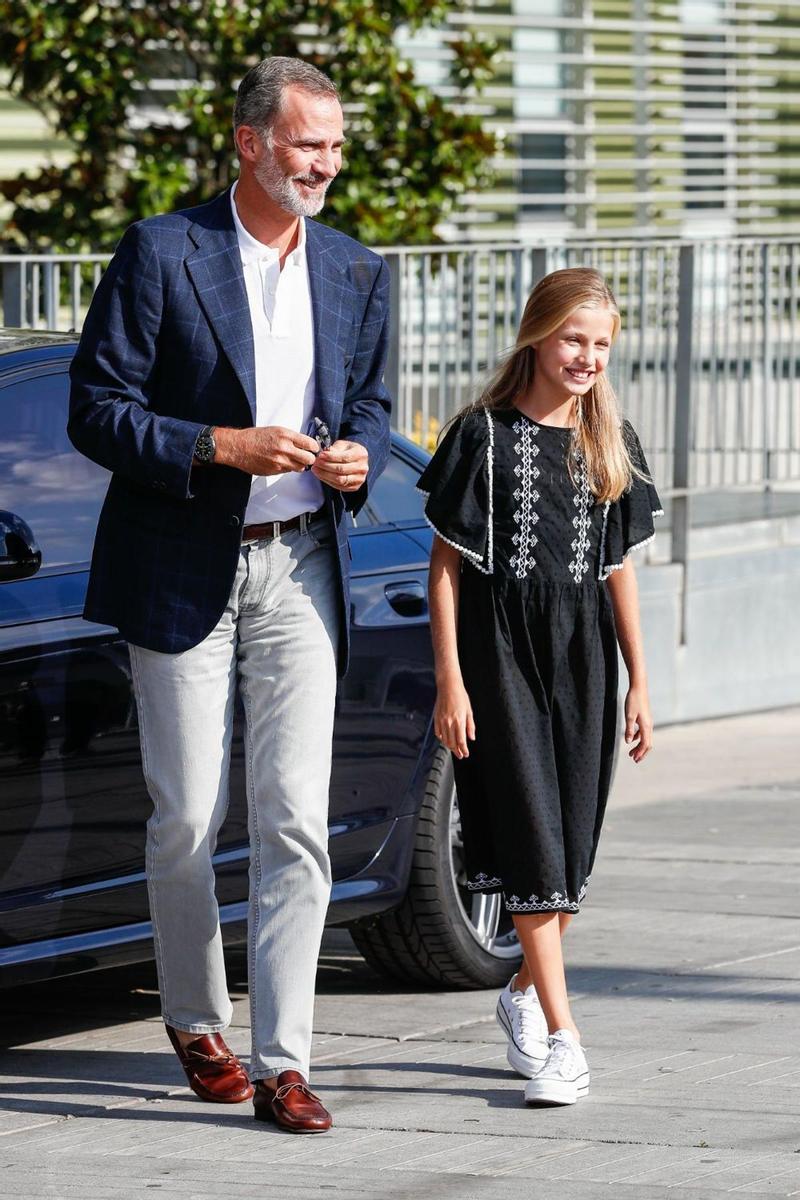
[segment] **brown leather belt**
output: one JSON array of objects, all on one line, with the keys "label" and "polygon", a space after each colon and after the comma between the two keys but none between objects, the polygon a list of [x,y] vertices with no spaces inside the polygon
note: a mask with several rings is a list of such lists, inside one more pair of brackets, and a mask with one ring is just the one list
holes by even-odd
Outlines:
[{"label": "brown leather belt", "polygon": [[304,534],[312,522],[324,515],[324,506],[313,512],[307,512],[286,520],[244,525],[242,536],[243,542],[267,539],[274,539],[291,530],[298,529]]}]

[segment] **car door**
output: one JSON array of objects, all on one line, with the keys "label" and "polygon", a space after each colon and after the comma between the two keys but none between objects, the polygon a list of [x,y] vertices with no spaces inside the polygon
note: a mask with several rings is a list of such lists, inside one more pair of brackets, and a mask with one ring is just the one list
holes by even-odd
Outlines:
[{"label": "car door", "polygon": [[13,368],[0,372],[0,508],[23,519],[32,530],[42,552],[42,567],[33,577],[0,583],[0,945],[0,962],[19,957],[21,944],[39,944],[108,926],[147,920],[142,866],[143,828],[149,809],[141,772],[127,649],[115,630],[83,621],[81,615],[95,525],[107,484],[107,473],[74,451],[65,433],[70,346],[15,354]]},{"label": "car door", "polygon": [[427,606],[428,554],[423,540],[411,535],[423,525],[422,498],[415,490],[421,464],[395,440],[390,460],[350,532],[352,556],[351,599],[352,650],[350,670],[340,686],[334,737],[334,764],[331,789],[331,855],[335,881],[359,872],[377,854],[397,818],[414,812],[418,799],[418,776],[435,694]]}]

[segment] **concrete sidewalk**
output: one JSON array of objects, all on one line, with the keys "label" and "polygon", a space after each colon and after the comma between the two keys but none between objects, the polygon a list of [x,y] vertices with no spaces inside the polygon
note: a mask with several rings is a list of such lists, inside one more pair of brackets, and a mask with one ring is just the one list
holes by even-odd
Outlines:
[{"label": "concrete sidewalk", "polygon": [[[398,993],[375,978],[342,932],[328,935],[320,971],[313,1083],[333,1109],[337,1126],[325,1137],[294,1138],[252,1121],[249,1105],[217,1108],[200,1103],[187,1089],[161,1029],[150,966],[3,993],[5,1042],[0,1120],[0,1194],[14,1197],[139,1198],[158,1190],[166,1197],[414,1197],[567,1199],[800,1195],[800,752],[800,711],[794,710],[664,730],[646,766],[622,763],[586,908],[569,933],[570,984],[593,1075],[591,1096],[570,1109],[528,1110],[522,1103],[522,1084],[505,1065],[503,1038],[493,1019],[494,993]],[[230,960],[236,1015],[230,1043],[246,1052],[248,1038],[243,959]]]}]

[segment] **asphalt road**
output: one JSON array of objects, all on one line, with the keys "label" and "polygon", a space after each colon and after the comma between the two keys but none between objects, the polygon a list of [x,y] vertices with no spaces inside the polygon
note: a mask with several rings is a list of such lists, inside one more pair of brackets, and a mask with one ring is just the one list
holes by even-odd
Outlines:
[{"label": "asphalt road", "polygon": [[[161,1028],[152,967],[137,967],[0,993],[5,1013],[0,1070],[0,1196],[128,1200],[160,1192],[167,1197],[416,1197],[556,1200],[800,1196],[800,752],[800,710],[665,729],[644,768],[622,762],[590,894],[568,937],[570,987],[592,1070],[592,1094],[571,1109],[525,1109],[521,1082],[506,1067],[502,1037],[493,1019],[495,994],[401,991],[386,986],[362,961],[343,932],[328,935],[319,972],[313,1083],[335,1113],[335,1129],[324,1137],[296,1138],[253,1121],[249,1106],[205,1106],[189,1092]],[[247,1053],[248,1022],[243,958],[235,953],[229,960],[236,1015],[229,1039],[236,1050]]]}]

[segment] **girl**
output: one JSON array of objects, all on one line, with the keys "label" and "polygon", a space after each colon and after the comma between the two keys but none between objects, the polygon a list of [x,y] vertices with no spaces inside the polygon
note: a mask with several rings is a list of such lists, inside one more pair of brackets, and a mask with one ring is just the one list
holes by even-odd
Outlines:
[{"label": "girl", "polygon": [[436,532],[430,569],[430,603],[437,685],[434,731],[453,755],[470,890],[502,893],[524,953],[523,966],[498,999],[497,1017],[508,1038],[508,1062],[527,1082],[524,1099],[530,1104],[569,1104],[588,1092],[589,1072],[567,996],[561,938],[584,897],[596,852],[612,771],[616,734],[618,640],[630,679],[625,705],[625,739],[633,762],[641,762],[651,748],[652,731],[633,565],[627,553],[651,540],[661,507],[636,435],[628,422],[620,423],[614,392],[604,373],[621,323],[616,303],[602,276],[592,269],[575,268],[553,272],[536,285],[527,302],[515,348],[478,401],[455,419],[420,480],[428,519]]}]

